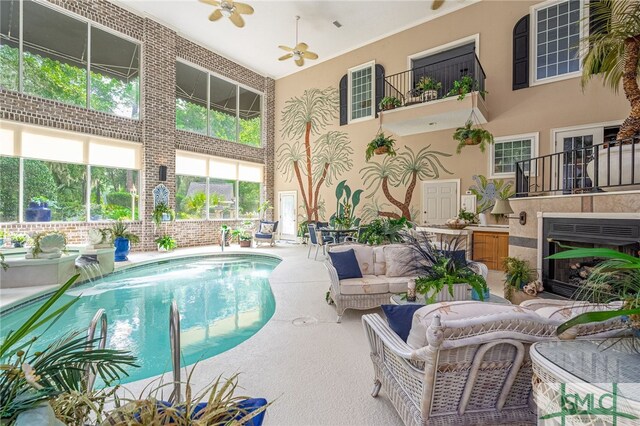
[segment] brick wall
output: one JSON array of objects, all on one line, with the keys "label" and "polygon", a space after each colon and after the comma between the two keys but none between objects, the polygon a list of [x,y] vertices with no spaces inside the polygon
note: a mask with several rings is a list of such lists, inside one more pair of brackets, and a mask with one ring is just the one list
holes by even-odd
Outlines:
[{"label": "brick wall", "polygon": [[[154,240],[159,234],[168,233],[174,236],[181,247],[218,243],[220,226],[224,224],[234,227],[243,221],[179,221],[164,225],[157,230],[150,218],[153,207],[152,189],[159,183],[159,165],[167,166],[167,181],[163,182],[170,190],[170,204],[175,209],[175,150],[177,149],[265,164],[265,187],[267,199],[274,201],[274,106],[275,82],[177,35],[174,31],[153,20],[136,15],[106,0],[47,0],[55,5],[138,40],[142,44],[140,120],[132,120],[68,105],[23,94],[0,89],[0,119],[8,120],[141,143],[143,147],[143,167],[140,192],[142,197],[141,221],[131,222],[131,230],[142,238],[135,250],[155,250]],[[175,129],[175,62],[178,57],[264,93],[265,97],[263,117],[263,147],[257,148]],[[0,225],[0,229],[12,232],[31,233],[43,230],[57,229],[66,233],[70,243],[85,243],[88,228],[108,226],[106,222],[79,223],[11,224]]]}]

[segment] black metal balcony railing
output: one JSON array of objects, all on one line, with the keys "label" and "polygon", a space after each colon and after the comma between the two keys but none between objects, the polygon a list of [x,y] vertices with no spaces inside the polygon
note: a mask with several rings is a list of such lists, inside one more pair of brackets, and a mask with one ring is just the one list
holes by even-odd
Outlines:
[{"label": "black metal balcony railing", "polygon": [[640,135],[629,139],[598,144],[583,144],[578,148],[521,161],[515,163],[516,191],[516,197],[526,197],[532,195],[548,195],[599,192],[604,188],[618,187],[622,190],[640,188]]},{"label": "black metal balcony railing", "polygon": [[[471,81],[469,92],[474,91],[484,92],[486,75],[475,53],[468,53],[431,64],[384,77],[384,95],[394,97],[401,101],[401,106],[405,106],[452,96],[458,96],[458,92],[454,88],[454,82],[462,81],[463,77],[468,77],[467,82]],[[429,78],[441,84],[440,88],[433,92],[427,93],[417,87],[418,83],[422,77]]]}]

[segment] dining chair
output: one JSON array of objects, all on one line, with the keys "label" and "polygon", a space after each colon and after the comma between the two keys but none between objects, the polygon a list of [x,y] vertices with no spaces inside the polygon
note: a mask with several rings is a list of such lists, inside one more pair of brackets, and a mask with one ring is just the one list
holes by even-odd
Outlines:
[{"label": "dining chair", "polygon": [[309,243],[308,258],[309,258],[312,246],[316,246],[316,251],[315,255],[314,260],[317,260],[317,257],[320,246],[322,246],[323,250],[323,253],[326,257],[326,243],[323,236],[320,240],[318,237],[319,233],[315,223],[308,224],[309,236]]},{"label": "dining chair", "polygon": [[363,225],[358,227],[357,235],[353,237],[353,235],[345,237],[345,241],[354,242],[360,242],[361,240],[362,235],[364,234],[368,227],[367,225]]}]

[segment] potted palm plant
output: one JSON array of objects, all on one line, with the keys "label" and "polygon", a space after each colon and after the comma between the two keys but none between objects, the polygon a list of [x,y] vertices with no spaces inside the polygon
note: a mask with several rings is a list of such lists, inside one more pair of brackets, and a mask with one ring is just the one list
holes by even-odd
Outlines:
[{"label": "potted palm plant", "polygon": [[127,261],[131,243],[135,244],[139,242],[139,237],[129,231],[128,224],[121,220],[119,220],[114,222],[110,228],[111,234],[114,239],[115,250],[114,257],[115,261],[119,262],[122,261]]},{"label": "potted palm plant", "polygon": [[386,154],[392,156],[396,155],[394,148],[395,141],[393,138],[385,136],[384,132],[379,132],[376,136],[368,145],[366,151],[366,161],[369,161],[374,154],[379,155]]},{"label": "potted palm plant", "polygon": [[494,138],[492,134],[486,130],[480,127],[474,127],[473,121],[468,120],[463,127],[458,127],[453,135],[453,139],[459,142],[456,149],[456,153],[460,154],[462,149],[463,148],[468,145],[478,145],[482,153],[486,150],[486,145],[494,143]]},{"label": "potted palm plant", "polygon": [[616,137],[616,141],[605,145],[604,149],[600,149],[596,158],[587,165],[587,173],[595,180],[595,162],[598,161],[598,183],[605,184],[609,175],[611,185],[626,185],[640,182],[640,148],[632,146],[640,141],[637,137],[640,133],[640,88],[638,82],[638,71],[640,67],[640,22],[637,18],[640,14],[640,3],[635,1],[604,1],[602,2],[590,2],[589,9],[591,27],[602,28],[607,30],[593,31],[585,39],[583,45],[587,47],[582,70],[582,83],[583,89],[594,76],[602,77],[603,84],[609,86],[614,92],[618,91],[621,84],[625,95],[631,106],[629,116],[624,120]]},{"label": "potted palm plant", "polygon": [[385,96],[380,102],[378,107],[382,110],[389,110],[393,109],[402,105],[401,101],[397,98],[393,96]]},{"label": "potted palm plant", "polygon": [[457,100],[463,100],[469,92],[470,93],[476,91],[482,96],[484,97],[488,92],[484,90],[480,90],[478,81],[469,75],[465,75],[458,80],[454,80],[452,89],[447,93],[446,97],[453,96],[457,96]]},{"label": "potted palm plant", "polygon": [[442,86],[441,82],[439,82],[432,78],[427,76],[422,76],[416,84],[416,89],[421,92],[422,100],[424,101],[428,101],[437,99],[438,95],[438,90],[440,90]]},{"label": "potted palm plant", "polygon": [[505,272],[504,289],[504,297],[514,305],[518,305],[523,301],[535,298],[535,294],[525,291],[526,286],[537,279],[537,274],[536,270],[530,267],[529,263],[525,260],[514,257],[506,257],[503,261],[503,268]]}]

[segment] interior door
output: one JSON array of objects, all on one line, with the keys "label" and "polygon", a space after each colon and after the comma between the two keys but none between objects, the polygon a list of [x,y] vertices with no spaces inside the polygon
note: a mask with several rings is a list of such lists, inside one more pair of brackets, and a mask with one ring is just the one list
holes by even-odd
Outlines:
[{"label": "interior door", "polygon": [[604,127],[596,127],[556,133],[555,148],[555,152],[563,152],[564,154],[560,163],[554,170],[554,174],[559,174],[558,179],[560,186],[564,193],[571,193],[578,189],[592,186],[592,182],[586,171],[587,164],[592,160],[593,150],[593,145],[602,143],[604,136]]},{"label": "interior door", "polygon": [[446,220],[457,216],[459,201],[458,188],[459,182],[455,181],[447,181],[445,182],[433,181],[423,182],[422,212],[422,221],[423,225],[433,225],[444,224]]},{"label": "interior door", "polygon": [[280,239],[285,240],[296,240],[297,234],[297,217],[296,213],[297,199],[297,191],[281,191],[278,198],[279,200],[278,208],[279,216],[279,224],[278,228],[280,231]]}]

